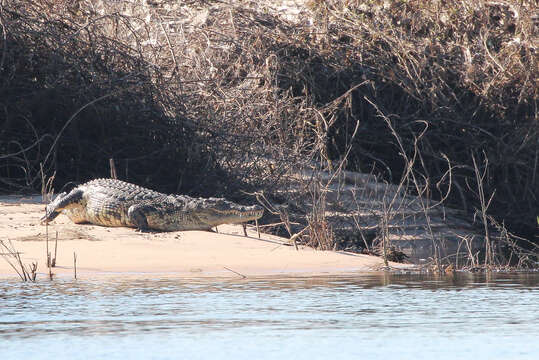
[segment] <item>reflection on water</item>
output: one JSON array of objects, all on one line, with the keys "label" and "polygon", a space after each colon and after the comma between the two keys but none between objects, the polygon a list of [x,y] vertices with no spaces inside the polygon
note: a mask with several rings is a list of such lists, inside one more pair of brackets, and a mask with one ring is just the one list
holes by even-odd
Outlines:
[{"label": "reflection on water", "polygon": [[189,281],[180,278],[148,279],[138,278],[102,279],[89,281],[58,279],[52,282],[23,283],[12,280],[0,280],[0,352],[2,359],[36,358],[69,359],[89,358],[132,359],[261,358],[292,357],[302,359],[332,358],[345,359],[357,356],[363,359],[392,355],[397,359],[420,358],[433,355],[439,358],[472,357],[479,359],[535,359],[539,351],[539,274],[483,275],[464,274],[441,278],[417,275],[375,274],[341,278],[269,278],[237,280],[209,280]]}]

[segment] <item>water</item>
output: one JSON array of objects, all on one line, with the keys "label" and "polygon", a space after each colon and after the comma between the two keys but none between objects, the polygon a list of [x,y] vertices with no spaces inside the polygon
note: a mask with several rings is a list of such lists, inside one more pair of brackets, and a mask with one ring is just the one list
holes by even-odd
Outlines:
[{"label": "water", "polygon": [[12,280],[0,280],[0,359],[235,359],[379,359],[391,357],[395,359],[535,359],[539,358],[539,274],[485,275],[460,274],[455,277],[438,278],[418,275],[373,274],[343,278],[310,278],[223,280],[188,280],[177,278],[103,278],[96,280],[81,280],[57,279],[53,282],[23,283]]}]

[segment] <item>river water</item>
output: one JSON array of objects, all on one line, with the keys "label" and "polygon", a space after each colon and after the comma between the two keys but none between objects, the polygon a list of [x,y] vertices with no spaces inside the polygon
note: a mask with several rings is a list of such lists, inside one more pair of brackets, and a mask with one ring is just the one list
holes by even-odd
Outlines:
[{"label": "river water", "polygon": [[444,277],[420,275],[372,274],[351,277],[269,278],[234,280],[188,280],[179,278],[151,276],[107,277],[91,280],[59,279],[29,283],[0,279],[0,359],[251,359],[423,359],[539,359],[539,274],[460,274]]}]

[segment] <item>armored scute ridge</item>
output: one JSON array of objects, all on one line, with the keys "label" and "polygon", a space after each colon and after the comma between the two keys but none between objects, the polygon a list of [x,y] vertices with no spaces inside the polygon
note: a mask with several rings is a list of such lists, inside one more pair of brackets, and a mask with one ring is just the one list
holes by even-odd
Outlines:
[{"label": "armored scute ridge", "polygon": [[143,230],[170,231],[193,230],[208,230],[217,225],[235,223],[241,223],[258,219],[263,215],[263,210],[259,205],[245,206],[237,204],[222,198],[194,198],[182,195],[167,195],[137,185],[114,179],[96,179],[80,185],[68,193],[60,193],[46,208],[46,215],[40,220],[45,224],[55,219],[62,212],[70,218],[74,223],[89,223],[106,226],[122,226],[133,227]]}]

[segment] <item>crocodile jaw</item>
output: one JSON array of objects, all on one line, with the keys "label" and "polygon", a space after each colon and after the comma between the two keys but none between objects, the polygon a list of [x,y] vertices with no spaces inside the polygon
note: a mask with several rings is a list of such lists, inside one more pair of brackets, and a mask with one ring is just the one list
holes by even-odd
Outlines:
[{"label": "crocodile jaw", "polygon": [[233,224],[246,222],[254,220],[261,218],[263,214],[263,209],[259,206],[256,205],[252,206],[247,206],[240,210],[233,209],[227,210],[212,210],[208,211],[208,214],[198,215],[199,219],[212,226],[215,226],[223,224]]}]

